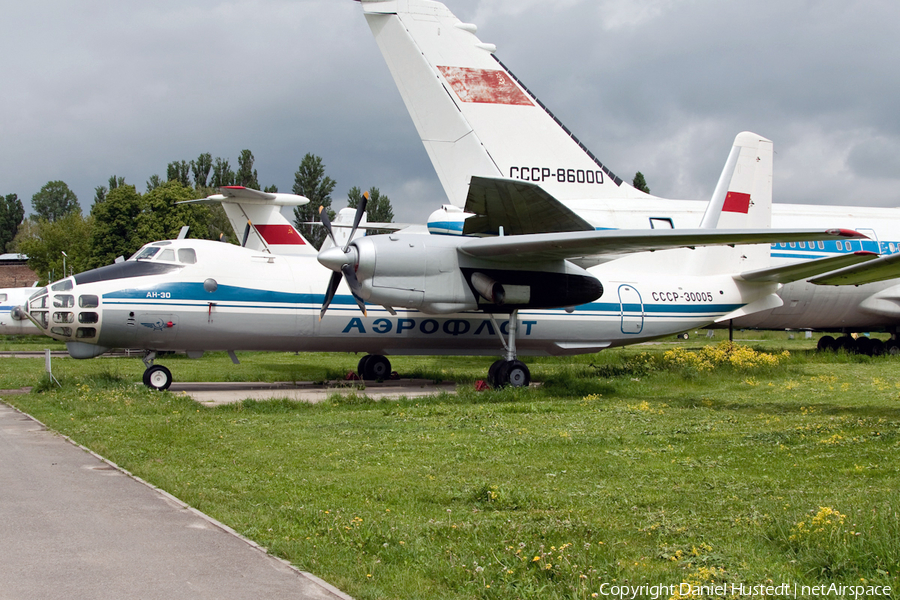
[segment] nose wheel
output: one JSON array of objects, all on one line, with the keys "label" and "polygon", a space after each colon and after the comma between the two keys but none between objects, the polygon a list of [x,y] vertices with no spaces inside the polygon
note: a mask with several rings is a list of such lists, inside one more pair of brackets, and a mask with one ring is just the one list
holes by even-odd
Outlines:
[{"label": "nose wheel", "polygon": [[173,382],[173,377],[171,371],[162,365],[154,365],[153,363],[157,355],[156,351],[147,351],[141,361],[145,364],[146,369],[144,372],[142,380],[144,385],[151,389],[162,391],[167,390]]},{"label": "nose wheel", "polygon": [[171,371],[162,365],[154,365],[145,370],[143,377],[143,381],[144,385],[154,390],[163,391],[169,388],[173,381],[173,377]]}]

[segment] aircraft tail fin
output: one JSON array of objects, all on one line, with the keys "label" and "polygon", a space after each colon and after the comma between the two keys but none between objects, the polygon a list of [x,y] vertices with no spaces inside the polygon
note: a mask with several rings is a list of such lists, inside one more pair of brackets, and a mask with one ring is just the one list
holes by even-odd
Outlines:
[{"label": "aircraft tail fin", "polygon": [[[771,227],[772,214],[773,146],[771,141],[754,133],[742,132],[736,136],[734,143],[709,204],[700,224],[701,229],[758,229]],[[706,251],[704,259],[698,268],[703,272],[745,272],[770,267],[770,247],[766,245],[754,245]]]},{"label": "aircraft tail fin", "polygon": [[281,255],[317,255],[316,250],[281,212],[281,207],[306,205],[309,201],[307,198],[293,194],[269,193],[238,186],[228,186],[220,188],[220,194],[201,199],[188,201],[183,203],[214,204],[221,204],[241,245],[254,250]]},{"label": "aircraft tail fin", "polygon": [[360,0],[365,16],[448,197],[453,205],[464,207],[470,176],[516,179],[538,184],[557,199],[648,197],[611,172],[494,56],[495,47],[479,40],[476,25],[461,22],[443,3],[427,0]]}]

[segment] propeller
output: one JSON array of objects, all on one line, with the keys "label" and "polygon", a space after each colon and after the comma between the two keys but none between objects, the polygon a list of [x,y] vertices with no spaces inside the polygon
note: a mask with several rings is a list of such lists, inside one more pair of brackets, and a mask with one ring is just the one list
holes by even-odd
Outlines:
[{"label": "propeller", "polygon": [[365,192],[359,203],[352,228],[346,243],[341,249],[338,245],[332,229],[332,224],[324,207],[320,206],[319,211],[320,220],[332,242],[333,246],[319,252],[318,259],[320,263],[334,271],[331,277],[320,314],[320,321],[324,316],[343,278],[345,278],[353,296],[364,315],[367,316],[367,311],[364,302],[358,294],[361,286],[356,275],[355,269],[359,257],[356,249],[350,245],[367,206],[369,193]]}]

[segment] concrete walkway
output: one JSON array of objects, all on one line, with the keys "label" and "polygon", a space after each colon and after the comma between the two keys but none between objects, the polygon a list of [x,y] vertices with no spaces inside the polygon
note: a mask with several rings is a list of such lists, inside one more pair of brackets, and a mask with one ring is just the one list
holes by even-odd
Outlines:
[{"label": "concrete walkway", "polygon": [[323,401],[334,394],[345,395],[354,394],[380,400],[397,399],[401,397],[414,398],[435,395],[443,392],[456,393],[457,384],[452,382],[436,383],[429,380],[406,380],[368,382],[352,381],[323,384],[310,382],[252,383],[172,383],[169,392],[188,395],[197,402],[207,406],[214,406],[239,402],[246,399],[263,400],[286,398],[292,400],[314,403]]},{"label": "concrete walkway", "polygon": [[273,557],[223,525],[52,432],[29,417],[0,402],[0,600],[41,600],[61,597],[68,600],[175,599],[241,599],[346,600],[350,597],[324,582]]}]

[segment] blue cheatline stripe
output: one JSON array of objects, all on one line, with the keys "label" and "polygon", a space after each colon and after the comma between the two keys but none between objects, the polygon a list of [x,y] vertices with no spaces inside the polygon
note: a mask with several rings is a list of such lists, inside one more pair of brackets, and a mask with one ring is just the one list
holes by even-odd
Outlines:
[{"label": "blue cheatline stripe", "polygon": [[[324,294],[294,293],[225,286],[219,286],[215,292],[207,292],[199,282],[182,282],[167,284],[158,284],[149,288],[121,290],[102,295],[104,304],[109,306],[134,305],[144,305],[148,307],[199,307],[214,303],[221,308],[270,309],[275,310],[318,309],[324,301]],[[679,305],[675,304],[646,304],[630,303],[625,305],[625,312],[635,316],[642,314],[649,316],[659,316],[665,314],[677,316],[714,316],[728,313],[741,308],[742,304],[703,303]],[[622,304],[613,302],[595,302],[574,307],[577,313],[605,313],[613,316],[622,314]],[[331,309],[353,311],[358,310],[356,300],[350,295],[338,295],[332,300]],[[562,308],[536,313],[543,315],[562,312]],[[161,298],[153,294],[165,293],[171,297]]]}]

